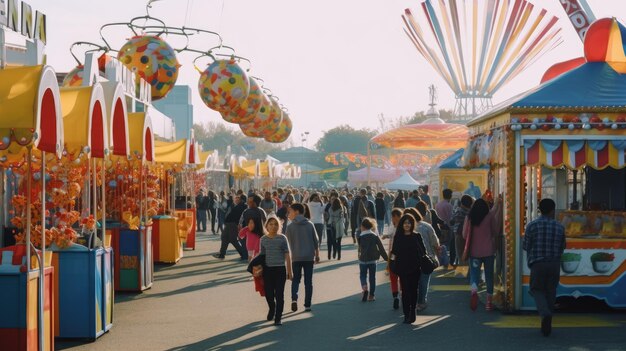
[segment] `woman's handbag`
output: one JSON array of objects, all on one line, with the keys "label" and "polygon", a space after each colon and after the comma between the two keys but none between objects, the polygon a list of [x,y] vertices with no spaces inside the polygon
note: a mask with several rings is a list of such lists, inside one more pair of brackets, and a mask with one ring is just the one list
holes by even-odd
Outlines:
[{"label": "woman's handbag", "polygon": [[264,254],[260,254],[256,256],[249,262],[247,269],[248,272],[255,276],[255,268],[257,271],[257,273],[259,273],[257,267],[261,267],[260,276],[262,275],[262,268],[265,264],[265,256]]},{"label": "woman's handbag", "polygon": [[261,265],[257,265],[252,267],[252,275],[255,277],[262,277],[263,273],[263,266]]},{"label": "woman's handbag", "polygon": [[419,259],[418,259],[420,266],[421,272],[425,274],[431,274],[439,265],[436,258],[431,257],[428,253],[426,249],[422,238],[420,233],[420,238],[418,244],[418,251]]}]

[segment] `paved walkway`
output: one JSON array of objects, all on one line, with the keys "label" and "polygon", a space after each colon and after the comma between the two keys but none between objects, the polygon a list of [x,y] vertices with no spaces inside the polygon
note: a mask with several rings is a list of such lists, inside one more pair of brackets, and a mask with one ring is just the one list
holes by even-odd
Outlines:
[{"label": "paved walkway", "polygon": [[[304,313],[300,300],[300,310],[295,313],[287,312],[283,318],[283,326],[277,328],[265,320],[267,309],[265,300],[253,291],[253,284],[238,257],[231,251],[224,261],[211,257],[220,245],[217,236],[200,236],[196,251],[185,251],[186,256],[177,265],[155,266],[155,281],[152,288],[140,294],[117,294],[113,329],[93,343],[74,341],[57,342],[57,349],[86,350],[317,350],[405,350],[423,347],[439,350],[453,350],[460,347],[464,350],[626,350],[626,313],[580,314],[560,314],[555,317],[553,335],[546,339],[539,334],[539,318],[532,314],[505,315],[499,312],[486,312],[482,304],[475,313],[468,309],[468,289],[464,280],[439,270],[435,272],[431,285],[429,306],[412,326],[402,325],[402,312],[393,310],[388,279],[381,264],[378,271],[377,301],[364,303],[360,301],[356,248],[353,244],[344,244],[342,261],[322,261],[315,269],[313,311]],[[286,296],[291,285],[287,281]]]}]

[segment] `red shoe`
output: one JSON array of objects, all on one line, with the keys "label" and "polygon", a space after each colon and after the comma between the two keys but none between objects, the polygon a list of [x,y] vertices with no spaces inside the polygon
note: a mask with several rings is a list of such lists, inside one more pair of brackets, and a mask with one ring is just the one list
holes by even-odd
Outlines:
[{"label": "red shoe", "polygon": [[492,311],[494,309],[492,295],[488,294],[487,297],[486,303],[485,307],[486,311]]},{"label": "red shoe", "polygon": [[475,311],[477,309],[478,301],[478,296],[476,291],[472,291],[470,301],[470,307],[472,311]]}]

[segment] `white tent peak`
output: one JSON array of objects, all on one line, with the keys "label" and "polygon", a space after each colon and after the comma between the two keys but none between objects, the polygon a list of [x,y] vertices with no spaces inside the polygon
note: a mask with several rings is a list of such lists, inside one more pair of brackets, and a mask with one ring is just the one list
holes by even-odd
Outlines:
[{"label": "white tent peak", "polygon": [[417,189],[419,186],[419,184],[407,171],[398,178],[391,182],[385,184],[385,188],[392,190],[406,190],[408,191]]}]

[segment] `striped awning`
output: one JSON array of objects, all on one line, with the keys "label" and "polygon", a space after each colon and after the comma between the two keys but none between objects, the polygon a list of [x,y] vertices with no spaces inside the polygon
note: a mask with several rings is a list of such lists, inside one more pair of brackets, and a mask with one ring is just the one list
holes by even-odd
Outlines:
[{"label": "striped awning", "polygon": [[380,147],[405,150],[438,151],[455,151],[465,146],[469,136],[468,128],[464,125],[445,123],[423,123],[404,126],[391,130],[373,137],[370,141],[373,148]]},{"label": "striped awning", "polygon": [[544,140],[528,139],[524,141],[524,150],[522,164],[529,166],[540,165],[552,168],[566,167],[570,169],[578,169],[587,166],[598,170],[610,167],[617,169],[624,168],[626,165],[625,159],[626,153],[626,140],[582,140],[578,139],[560,140]]}]

